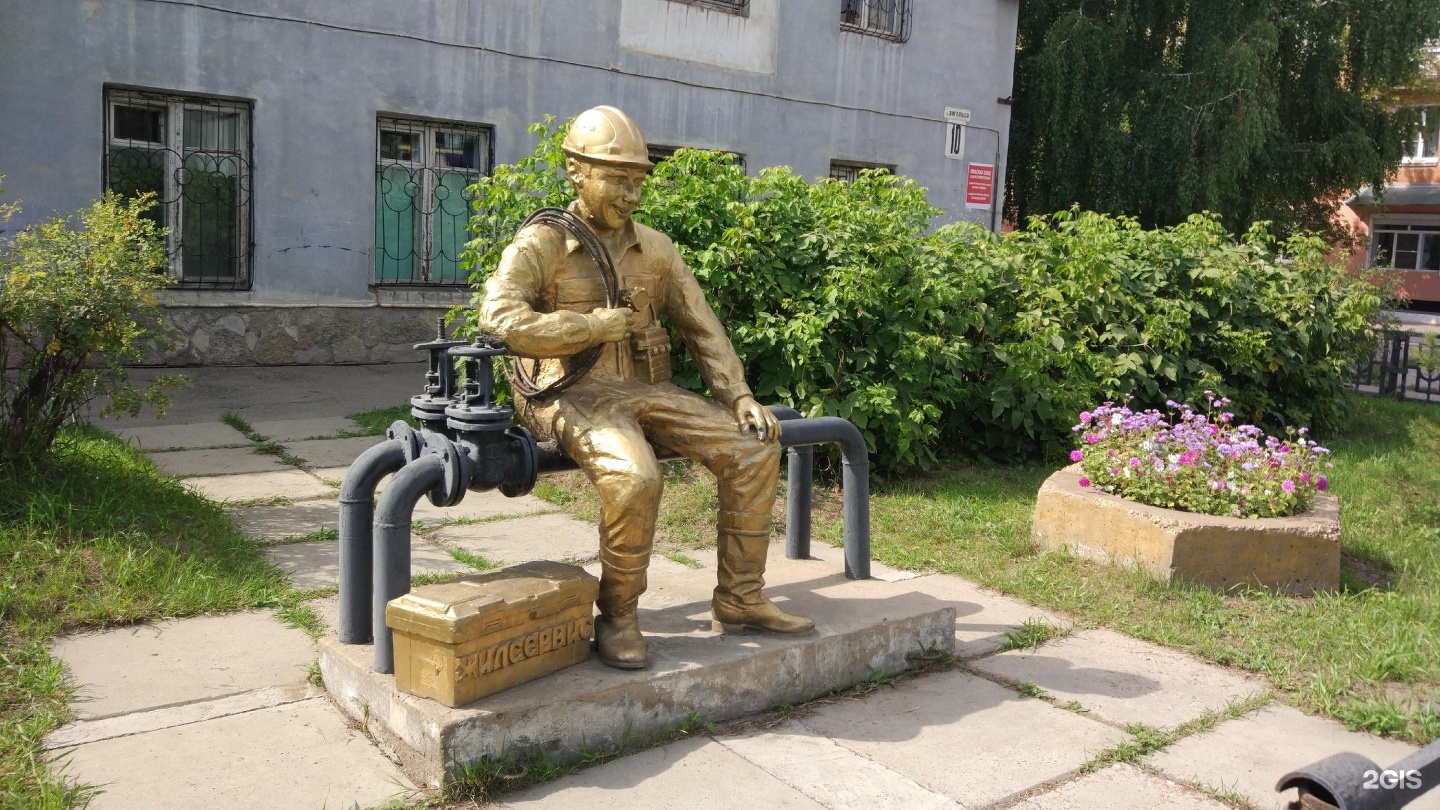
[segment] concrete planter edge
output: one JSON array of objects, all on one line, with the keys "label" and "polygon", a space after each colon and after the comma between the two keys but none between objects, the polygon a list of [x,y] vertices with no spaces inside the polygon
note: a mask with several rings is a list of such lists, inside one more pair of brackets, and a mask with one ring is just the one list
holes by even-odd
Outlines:
[{"label": "concrete planter edge", "polygon": [[1307,512],[1284,518],[1241,519],[1184,512],[1141,504],[1079,484],[1080,465],[1071,465],[1052,474],[1039,489],[1032,527],[1032,540],[1041,548],[1067,547],[1072,554],[1096,561],[1142,569],[1163,581],[1183,580],[1228,591],[1249,585],[1299,597],[1338,589],[1340,565],[1340,519],[1338,498],[1321,492]]}]

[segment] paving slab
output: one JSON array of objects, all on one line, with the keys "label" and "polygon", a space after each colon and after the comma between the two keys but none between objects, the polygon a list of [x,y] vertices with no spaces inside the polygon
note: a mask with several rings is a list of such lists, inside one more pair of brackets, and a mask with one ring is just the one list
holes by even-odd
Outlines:
[{"label": "paving slab", "polygon": [[189,424],[162,425],[151,427],[118,429],[114,431],[119,437],[145,451],[210,448],[239,445],[247,447],[250,443],[244,435],[226,423],[217,421]]},{"label": "paving slab", "polygon": [[[415,363],[313,366],[191,367],[182,370],[194,385],[175,391],[165,419],[157,421],[148,407],[141,416],[120,421],[126,428],[218,420],[223,413],[232,412],[253,423],[291,418],[301,414],[307,417],[343,416],[347,414],[406,403],[422,387],[427,369],[426,360],[417,351]],[[144,386],[160,376],[177,372],[172,368],[130,368],[127,375],[135,385]],[[99,409],[98,401],[87,408],[86,413],[93,416]]]},{"label": "paving slab", "polygon": [[551,513],[469,525],[447,526],[436,531],[430,539],[445,546],[459,548],[481,556],[490,561],[508,565],[535,560],[590,560],[598,555],[599,540],[596,526],[563,514]]},{"label": "paving slab", "polygon": [[223,697],[201,700],[153,709],[142,710],[91,720],[72,721],[46,735],[43,746],[48,750],[58,750],[94,742],[201,722],[321,696],[323,691],[308,682],[260,688]]},{"label": "paving slab", "polygon": [[235,694],[244,691],[306,682],[307,665],[315,659],[314,643],[303,631],[286,627],[265,610],[232,614],[165,621],[61,637],[52,642],[51,653],[65,663],[71,678],[81,688],[72,706],[78,718],[88,720]]},{"label": "paving slab", "polygon": [[[347,417],[317,417],[301,419],[270,420],[251,423],[252,430],[257,433],[271,440],[286,443],[298,442],[310,439],[333,437],[336,433],[357,431],[361,429],[359,425]],[[374,437],[373,441],[378,441],[380,437]]]},{"label": "paving slab", "polygon": [[1032,649],[1010,651],[974,661],[972,665],[982,671],[1018,682],[1031,681],[1062,703],[1075,700],[1096,718],[1121,726],[1134,722],[1168,729],[1201,716],[1208,710],[1222,710],[1229,704],[1267,690],[1264,681],[1217,667],[1184,654],[1109,630],[1086,630]]},{"label": "paving slab", "polygon": [[[1186,738],[1147,758],[1146,762],[1168,777],[1241,794],[1260,808],[1282,809],[1297,796],[1294,789],[1282,794],[1274,790],[1279,779],[1288,772],[1336,753],[1350,751],[1363,755],[1385,768],[1417,749],[1413,745],[1346,730],[1339,722],[1309,716],[1285,704],[1272,704],[1256,713],[1217,724],[1211,731]],[[1409,810],[1440,810],[1440,794],[1433,790],[1405,807]]]},{"label": "paving slab", "polygon": [[[299,589],[323,588],[336,585],[338,581],[338,541],[321,541],[266,546],[262,552],[269,561],[287,575],[292,586]],[[475,573],[475,569],[454,559],[446,552],[416,537],[411,543],[411,568],[413,573]]]},{"label": "paving slab", "polygon": [[894,673],[910,667],[910,656],[923,647],[948,650],[953,640],[954,612],[933,598],[910,591],[903,583],[847,580],[832,567],[801,560],[793,565],[811,578],[805,581],[785,565],[767,594],[782,605],[815,619],[817,631],[809,636],[727,635],[712,630],[709,604],[715,572],[687,570],[653,578],[641,603],[639,621],[648,641],[649,665],[643,670],[621,671],[592,659],[456,709],[396,691],[394,677],[372,673],[373,649],[367,645],[343,645],[331,636],[321,639],[321,670],[327,690],[342,710],[397,750],[414,778],[426,785],[438,784],[453,766],[504,752],[518,755],[539,750],[562,760],[633,737],[675,729],[694,713],[716,723],[786,704],[798,703],[865,680],[876,671]]},{"label": "paving slab", "polygon": [[358,732],[350,728],[323,697],[85,745],[63,751],[70,779],[98,786],[104,791],[89,806],[95,810],[193,810],[197,808],[343,808],[375,806],[395,797],[414,795],[405,775]]},{"label": "paving slab", "polygon": [[436,507],[426,498],[421,499],[412,513],[413,520],[421,522],[424,526],[433,527],[447,521],[466,520],[481,520],[508,515],[521,515],[555,510],[555,507],[533,496],[527,495],[509,499],[497,490],[482,492],[467,492],[461,503],[451,507]]},{"label": "paving slab", "polygon": [[336,490],[308,473],[287,466],[275,471],[206,477],[186,478],[182,482],[208,498],[221,503],[283,497],[296,501],[324,497],[333,497],[337,494]]},{"label": "paving slab", "polygon": [[1006,810],[1153,810],[1158,807],[1167,810],[1226,810],[1229,806],[1196,790],[1182,786],[1124,763],[1120,763],[1065,783],[1053,789],[1030,797]]},{"label": "paving slab", "polygon": [[285,442],[287,452],[306,461],[309,468],[326,468],[340,466],[347,466],[366,450],[383,440],[383,437],[357,437],[355,438],[329,439]]},{"label": "paving slab", "polygon": [[983,806],[1016,797],[1040,785],[1067,777],[1099,751],[1131,738],[1128,734],[1079,714],[1066,711],[963,672],[950,671],[905,681],[892,688],[883,688],[860,700],[841,700],[821,707],[798,722],[804,727],[912,779],[927,790],[950,797],[968,807]]},{"label": "paving slab", "polygon": [[783,808],[797,810],[821,810],[832,805],[820,804],[718,743],[705,738],[687,739],[631,756],[502,798],[496,807],[511,808],[572,810],[579,808],[602,810],[635,810],[639,808],[706,808],[710,810],[755,810],[759,808]]},{"label": "paving slab", "polygon": [[338,531],[338,501],[330,498],[280,505],[251,506],[231,509],[230,513],[239,523],[246,537],[261,542],[274,542],[327,530]]},{"label": "paving slab", "polygon": [[910,580],[911,587],[953,603],[957,614],[956,641],[956,656],[964,660],[992,654],[1006,642],[1005,633],[1016,630],[1027,621],[1043,621],[1057,628],[1068,629],[1073,623],[1064,615],[1042,609],[983,587],[961,577],[945,574],[930,574]]},{"label": "paving slab", "polygon": [[147,453],[146,455],[164,475],[182,477],[226,475],[275,471],[282,471],[290,468],[278,460],[276,456],[255,453],[251,448],[224,448],[169,451]]},{"label": "paving slab", "polygon": [[907,777],[812,732],[800,724],[790,724],[784,731],[754,733],[736,737],[720,737],[717,741],[776,778],[832,810],[961,810],[961,805],[949,797],[928,790]]}]

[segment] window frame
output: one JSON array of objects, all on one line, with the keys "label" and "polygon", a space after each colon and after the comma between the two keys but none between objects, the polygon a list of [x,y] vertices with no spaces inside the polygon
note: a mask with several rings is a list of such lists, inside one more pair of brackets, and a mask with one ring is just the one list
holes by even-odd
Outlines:
[{"label": "window frame", "polygon": [[688,5],[696,6],[706,9],[748,18],[750,14],[750,0],[669,0],[667,1]]},{"label": "window frame", "polygon": [[[840,182],[853,182],[858,179],[859,172],[865,170],[878,170],[894,175],[896,171],[896,165],[852,160],[832,159],[829,164],[828,178]],[[843,170],[847,176],[843,177],[837,175],[837,170]]]},{"label": "window frame", "polygon": [[[1422,121],[1411,142],[1406,145],[1406,151],[1401,160],[1402,165],[1425,166],[1440,165],[1440,105],[1423,105],[1418,108]],[[1425,138],[1428,133],[1432,138],[1433,152],[1428,156],[1424,154]]]},{"label": "window frame", "polygon": [[[434,252],[436,239],[435,226],[437,208],[434,197],[438,176],[446,171],[455,170],[468,175],[466,188],[478,177],[491,175],[494,167],[495,128],[490,124],[379,112],[376,117],[374,161],[376,168],[375,186],[377,217],[370,285],[380,287],[409,286],[442,287],[460,287],[470,285],[466,276],[450,279],[434,279],[436,259]],[[401,262],[405,257],[391,256],[381,243],[383,234],[379,216],[384,168],[402,167],[419,176],[418,192],[412,199],[410,207],[413,225],[410,256],[410,278],[383,277],[381,263],[387,261]],[[443,166],[437,135],[446,132],[478,136],[481,140],[476,149],[478,168],[471,170],[457,170]],[[420,155],[417,161],[413,146],[411,159],[385,158],[382,153],[384,131],[403,131],[419,134]],[[469,196],[461,196],[464,203],[460,227],[466,234],[472,213]],[[423,199],[425,205],[415,205]],[[458,264],[458,254],[453,260]]]},{"label": "window frame", "polygon": [[[1440,261],[1436,262],[1436,267],[1432,269],[1424,266],[1426,258],[1440,257],[1440,220],[1411,218],[1388,218],[1371,222],[1366,258],[1367,267],[1395,270],[1401,272],[1434,273],[1440,272]],[[1405,234],[1417,234],[1415,267],[1396,267],[1393,255],[1388,256],[1388,263],[1376,264],[1382,234],[1392,234],[1391,244],[1394,245],[1394,235]]]},{"label": "window frame", "polygon": [[[861,34],[900,43],[908,42],[912,28],[913,0],[841,0],[840,27],[842,31]],[[887,2],[893,3],[893,23],[882,26],[875,24],[875,18],[879,15],[891,13],[883,10],[883,5]]]},{"label": "window frame", "polygon": [[[113,150],[142,148],[163,154],[162,188],[159,202],[172,288],[189,289],[249,290],[252,286],[254,250],[253,233],[253,104],[248,100],[215,96],[107,85],[103,88],[104,112],[104,147],[102,161],[102,185],[106,191],[112,190]],[[184,224],[186,212],[185,177],[190,177],[185,161],[194,154],[226,155],[236,163],[235,247],[232,277],[196,275],[190,278],[185,276]],[[238,115],[235,149],[209,149],[202,144],[192,148],[185,145],[185,114],[187,110],[232,112]],[[118,108],[158,110],[162,111],[160,141],[140,141],[115,136]]]}]

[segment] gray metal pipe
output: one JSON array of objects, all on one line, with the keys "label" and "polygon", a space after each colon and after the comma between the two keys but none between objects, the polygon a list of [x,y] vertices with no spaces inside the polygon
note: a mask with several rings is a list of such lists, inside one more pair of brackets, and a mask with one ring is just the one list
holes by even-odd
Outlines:
[{"label": "gray metal pipe", "polygon": [[809,557],[812,526],[813,465],[814,451],[812,446],[788,447],[786,543],[786,557],[790,559],[805,559]]},{"label": "gray metal pipe", "polygon": [[850,579],[870,579],[870,548],[869,473],[868,450],[862,434],[851,422],[838,417],[816,417],[785,421],[781,438],[782,446],[795,447],[834,443],[840,447],[843,463],[842,475],[845,572]]},{"label": "gray metal pipe", "polygon": [[339,500],[339,641],[348,644],[363,644],[371,641],[372,551],[373,542],[372,527],[375,493],[381,479],[403,467],[405,463],[405,442],[399,439],[391,439],[368,448],[350,466],[342,483]]},{"label": "gray metal pipe", "polygon": [[393,648],[391,632],[384,620],[387,602],[409,592],[411,584],[411,565],[410,542],[413,511],[421,497],[444,482],[446,462],[440,454],[431,452],[423,455],[402,467],[394,476],[380,498],[376,508],[374,527],[374,597],[372,601],[372,631],[374,642],[374,671],[383,674],[393,674]]}]

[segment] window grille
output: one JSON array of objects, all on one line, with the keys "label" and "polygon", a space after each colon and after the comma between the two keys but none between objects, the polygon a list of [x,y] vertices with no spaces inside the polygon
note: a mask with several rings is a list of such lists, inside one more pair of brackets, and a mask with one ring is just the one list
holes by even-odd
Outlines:
[{"label": "window grille", "polygon": [[382,285],[468,285],[468,274],[460,265],[461,252],[473,235],[468,226],[474,198],[469,188],[480,175],[490,173],[493,158],[491,129],[474,124],[379,117],[377,131],[375,283]]},{"label": "window grille", "polygon": [[166,250],[177,287],[190,288],[248,289],[251,283],[253,251],[252,243],[250,105],[244,102],[138,91],[110,89],[106,91],[106,123],[105,184],[108,189],[128,199],[150,191],[158,202],[147,215],[167,231]]},{"label": "window grille", "polygon": [[911,0],[841,0],[841,26],[843,30],[848,30],[902,42],[908,40],[911,23]]},{"label": "window grille", "polygon": [[844,161],[835,161],[831,160],[829,174],[830,178],[842,182],[853,182],[859,179],[861,171],[870,169],[888,173],[893,171],[893,167],[881,164],[872,164]]},{"label": "window grille", "polygon": [[[647,145],[648,157],[653,164],[658,165],[674,156],[677,151],[683,147],[651,144]],[[748,172],[746,160],[743,154],[726,150],[710,150],[719,151],[732,157],[737,165],[744,171]]]},{"label": "window grille", "polygon": [[750,0],[672,0],[672,2],[681,2],[686,4],[712,8],[726,12],[747,16],[749,12]]},{"label": "window grille", "polygon": [[1405,224],[1377,223],[1372,227],[1370,253],[1370,265],[1374,267],[1391,268],[1400,270],[1440,272],[1440,224]]}]

